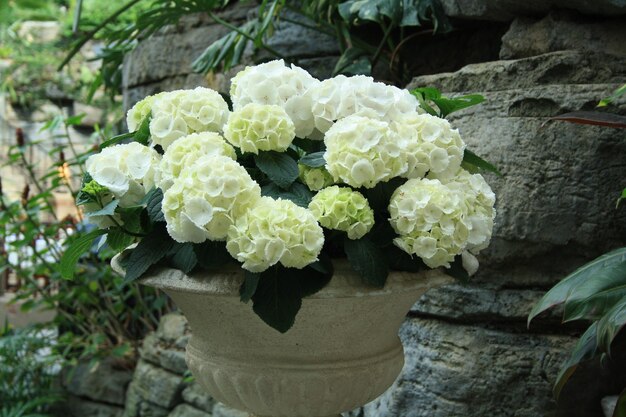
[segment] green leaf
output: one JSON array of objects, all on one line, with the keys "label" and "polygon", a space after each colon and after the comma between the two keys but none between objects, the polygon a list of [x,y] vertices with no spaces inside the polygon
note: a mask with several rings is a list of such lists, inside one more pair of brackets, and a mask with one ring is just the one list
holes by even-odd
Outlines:
[{"label": "green leaf", "polygon": [[598,353],[596,334],[597,330],[597,323],[593,323],[581,337],[571,352],[570,356],[562,366],[557,378],[553,391],[556,398],[558,399],[563,388],[580,364],[582,362],[591,359],[597,355]]},{"label": "green leaf", "polygon": [[150,267],[158,262],[166,256],[174,244],[174,242],[168,234],[164,223],[158,223],[150,234],[143,238],[132,251],[126,263],[125,283],[131,282],[142,276]]},{"label": "green leaf", "polygon": [[300,293],[303,298],[317,293],[329,283],[333,275],[334,269],[330,257],[323,253],[319,255],[319,260],[309,265],[298,272],[296,277],[294,277],[300,281]]},{"label": "green leaf", "polygon": [[341,16],[347,23],[357,25],[363,21],[370,21],[378,23],[384,23],[386,18],[396,23],[401,21],[403,13],[401,1],[395,0],[350,0],[339,4],[338,9]]},{"label": "green leaf", "polygon": [[86,215],[91,216],[111,216],[115,214],[115,211],[118,206],[119,202],[119,200],[113,200],[110,202],[101,209],[93,212],[90,212]]},{"label": "green leaf", "polygon": [[308,154],[299,159],[298,163],[309,167],[316,168],[325,166],[326,162],[324,158],[324,151],[319,151],[321,152],[316,152]]},{"label": "green leaf", "polygon": [[622,192],[616,203],[616,208],[618,208],[621,201],[621,200],[626,199],[626,187]]},{"label": "green leaf", "polygon": [[[481,95],[476,94],[460,96],[452,98],[444,97],[438,89],[431,87],[424,87],[422,88],[416,88],[410,91],[419,101],[422,108],[432,115],[444,118],[454,112],[479,104],[485,101],[485,98]],[[435,110],[429,103],[433,103],[439,110]]]},{"label": "green leaf", "polygon": [[599,102],[598,107],[602,107],[606,106],[619,97],[625,94],[626,94],[626,84],[624,84],[612,93],[612,95],[608,97],[603,99]]},{"label": "green leaf", "polygon": [[80,125],[82,121],[82,119],[86,116],[85,112],[80,114],[69,117],[65,119],[65,125],[68,126]]},{"label": "green leaf", "polygon": [[372,65],[369,53],[357,47],[350,47],[343,52],[339,58],[333,70],[332,75],[344,74],[349,76],[354,75],[371,75]]},{"label": "green leaf", "polygon": [[420,272],[429,269],[419,257],[410,255],[399,248],[392,244],[383,250],[391,270],[411,272]]},{"label": "green leaf", "polygon": [[611,344],[617,335],[626,324],[626,295],[623,298],[616,302],[613,306],[597,323],[597,342],[599,347],[604,351],[610,353]]},{"label": "green leaf", "polygon": [[188,242],[184,243],[176,242],[173,246],[169,253],[170,257],[170,262],[171,266],[175,268],[180,270],[186,274],[192,271],[198,262],[196,255],[194,251],[194,245]]},{"label": "green leaf", "polygon": [[71,279],[74,277],[75,267],[80,257],[91,248],[95,239],[107,232],[106,230],[97,229],[82,235],[72,242],[68,249],[64,253],[61,259],[59,268],[61,275],[64,279]]},{"label": "green leaf", "polygon": [[275,265],[260,274],[256,291],[252,297],[253,303],[253,310],[265,323],[282,333],[286,332],[293,326],[296,316],[302,305],[302,297],[300,291],[300,283],[296,276],[281,266]]},{"label": "green leaf", "polygon": [[597,320],[603,316],[620,300],[626,296],[626,261],[609,265],[604,268],[597,271],[592,278],[581,282],[570,290],[564,306],[564,310],[563,317],[565,322],[582,319]]},{"label": "green leaf", "polygon": [[149,217],[152,222],[165,222],[164,213],[163,215],[162,209],[163,191],[159,188],[154,188],[145,196],[143,201],[145,201],[147,211]]},{"label": "green leaf", "polygon": [[494,173],[499,176],[503,176],[496,167],[492,164],[483,159],[471,151],[465,148],[462,166],[470,172],[474,172],[481,171],[490,172]]},{"label": "green leaf", "polygon": [[268,196],[276,199],[280,198],[289,200],[302,207],[307,208],[313,197],[313,193],[304,185],[298,182],[294,182],[290,187],[285,190],[272,183],[262,187],[261,192],[263,196]]},{"label": "green leaf", "polygon": [[256,291],[261,275],[258,273],[252,273],[248,271],[244,271],[244,281],[240,288],[240,300],[245,303],[251,300]]},{"label": "green leaf", "polygon": [[298,178],[299,172],[296,161],[285,153],[281,153],[273,151],[268,151],[266,152],[261,152],[254,158],[257,166],[261,171],[269,177],[269,179],[280,187],[286,189]]},{"label": "green leaf", "polygon": [[126,343],[123,344],[118,346],[117,346],[111,350],[111,355],[114,357],[120,358],[125,356],[131,349],[130,345]]},{"label": "green leaf", "polygon": [[620,394],[617,401],[616,407],[613,413],[612,417],[626,417],[626,389],[624,389]]},{"label": "green leaf", "polygon": [[210,45],[192,63],[193,72],[204,73],[218,69],[222,64],[224,72],[235,66],[239,64],[244,51],[247,45],[251,42],[251,38],[255,39],[259,31],[259,22],[256,20],[251,20],[237,28],[237,31],[232,31],[227,34]]},{"label": "green leaf", "polygon": [[626,261],[626,247],[617,249],[601,256],[579,268],[571,274],[566,277],[543,296],[541,300],[533,307],[528,319],[528,323],[539,314],[555,306],[565,303],[573,289],[588,280],[592,280],[597,273],[612,265],[619,264]]},{"label": "green leaf", "polygon": [[116,252],[120,252],[126,248],[133,243],[134,239],[133,237],[125,233],[122,229],[118,228],[112,228],[108,231],[106,243]]},{"label": "green leaf", "polygon": [[147,146],[149,144],[150,136],[150,128],[151,114],[148,114],[143,120],[140,125],[138,129],[134,134],[134,141]]},{"label": "green leaf", "polygon": [[198,265],[202,268],[210,271],[217,270],[230,261],[232,261],[232,258],[226,249],[225,242],[211,241],[208,240],[202,243],[194,245],[194,250],[198,261]]},{"label": "green leaf", "polygon": [[344,241],[344,249],[351,266],[363,279],[367,284],[381,288],[385,285],[389,270],[386,258],[379,248],[372,242],[366,238],[362,238],[357,240],[346,238]]},{"label": "green leaf", "polygon": [[374,211],[379,213],[383,212],[387,212],[390,200],[393,193],[396,189],[407,181],[407,179],[397,177],[385,182],[380,182],[373,188],[361,190],[362,192],[367,198],[371,207]]},{"label": "green leaf", "polygon": [[437,106],[439,108],[441,117],[446,117],[450,114],[457,111],[470,107],[477,105],[485,101],[485,98],[481,95],[475,94],[470,95],[466,95],[452,98],[446,98],[444,97],[433,99],[433,101]]},{"label": "green leaf", "polygon": [[136,132],[128,132],[130,133],[126,133],[119,135],[115,136],[103,142],[100,146],[100,150],[104,149],[105,148],[121,142],[128,139],[132,139],[134,137],[135,133]]}]

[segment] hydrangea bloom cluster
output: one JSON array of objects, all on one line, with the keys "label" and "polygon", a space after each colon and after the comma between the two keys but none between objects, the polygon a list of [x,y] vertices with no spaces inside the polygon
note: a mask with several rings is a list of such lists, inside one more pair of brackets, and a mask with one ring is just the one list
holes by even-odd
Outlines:
[{"label": "hydrangea bloom cluster", "polygon": [[152,141],[165,149],[175,140],[191,133],[208,131],[221,132],[229,114],[228,106],[220,94],[213,90],[201,87],[191,90],[179,90],[160,94],[151,103],[151,113],[150,130]]},{"label": "hydrangea bloom cluster", "polygon": [[403,176],[409,178],[422,178],[429,172],[440,178],[451,177],[459,171],[463,157],[465,146],[457,129],[452,129],[447,120],[427,114],[418,114],[414,113],[400,118],[393,123],[393,128],[398,134],[404,146],[407,164],[407,171]]},{"label": "hydrangea bloom cluster", "polygon": [[314,126],[311,112],[307,110],[310,106],[310,97],[304,94],[320,82],[304,70],[294,65],[286,67],[283,60],[276,60],[252,67],[248,67],[236,75],[231,82],[230,95],[235,110],[252,103],[280,106],[286,111],[295,127],[295,134],[299,137],[307,137],[313,130]]},{"label": "hydrangea bloom cluster", "polygon": [[495,197],[480,174],[472,175],[462,170],[457,180],[442,183],[439,179],[411,179],[396,189],[389,204],[390,220],[392,226],[399,235],[393,243],[408,253],[417,255],[430,267],[449,266],[456,256],[467,250],[475,252],[483,248],[485,243],[489,241],[495,215],[494,205]]},{"label": "hydrangea bloom cluster", "polygon": [[224,129],[225,138],[233,145],[240,148],[242,152],[248,152],[256,154],[260,151],[277,151],[281,152],[287,149],[295,137],[295,129],[293,123],[283,108],[276,105],[269,105],[250,103],[232,112]]},{"label": "hydrangea bloom cluster", "polygon": [[162,208],[167,224],[167,229],[173,239],[179,242],[189,242],[200,243],[206,240],[224,240],[230,227],[236,219],[246,212],[248,208],[256,204],[260,197],[260,187],[248,174],[244,168],[231,158],[220,155],[200,157],[197,161],[181,171],[176,181],[164,194]]},{"label": "hydrangea bloom cluster", "polygon": [[310,190],[314,191],[318,191],[326,187],[334,184],[334,180],[332,175],[323,167],[316,167],[318,168],[311,167],[301,164],[298,165],[299,171],[299,178]]},{"label": "hydrangea bloom cluster", "polygon": [[344,231],[350,239],[359,239],[368,233],[374,225],[374,213],[365,197],[360,193],[349,188],[345,187],[332,186],[324,189],[316,194],[309,205],[309,209],[322,226],[328,229]]},{"label": "hydrangea bloom cluster", "polygon": [[[96,212],[108,202],[118,198],[120,207],[136,206],[151,188],[158,187],[163,193],[161,208],[169,235],[177,242],[201,243],[207,240],[223,242],[229,254],[250,272],[262,272],[275,265],[301,269],[316,261],[325,245],[324,228],[334,231],[326,236],[354,246],[361,239],[372,239],[375,222],[388,219],[396,234],[392,242],[407,253],[419,257],[430,267],[448,266],[460,256],[469,271],[477,266],[475,255],[489,244],[493,227],[495,196],[482,176],[460,169],[466,147],[459,133],[445,120],[425,113],[410,92],[374,81],[371,77],[341,75],[320,82],[304,70],[279,60],[244,69],[233,78],[231,88],[232,110],[218,92],[205,88],[159,93],[136,104],[127,114],[127,124],[132,132],[149,120],[150,145],[134,144],[113,146],[88,160],[87,167],[95,182],[83,189],[98,194],[102,204],[89,203],[86,210]],[[117,227],[122,222],[120,217],[96,219],[102,227]],[[334,240],[325,248],[335,248]],[[387,207],[386,199],[394,191]]]},{"label": "hydrangea bloom cluster", "polygon": [[228,230],[227,250],[234,258],[243,263],[243,268],[253,272],[260,272],[279,262],[285,267],[302,268],[317,260],[322,248],[324,241],[323,231],[310,211],[295,204],[291,201],[266,197],[262,197],[261,201],[256,204],[242,216],[238,218],[235,224]]},{"label": "hydrangea bloom cluster", "polygon": [[407,91],[391,86],[376,82],[371,77],[361,76],[348,77],[341,75],[321,82],[318,87],[310,90],[314,125],[317,130],[324,133],[338,120],[356,114],[366,115],[381,120],[393,121],[403,115],[417,112],[419,108],[418,100]]},{"label": "hydrangea bloom cluster", "polygon": [[200,133],[194,133],[183,137],[173,142],[167,149],[164,154],[160,163],[156,181],[159,187],[164,191],[168,190],[179,176],[184,167],[193,165],[197,159],[205,156],[222,155],[235,160],[236,156],[234,148],[223,139],[218,133],[212,132],[202,132]]},{"label": "hydrangea bloom cluster", "polygon": [[394,133],[386,122],[356,115],[352,115],[340,120],[329,129],[325,136],[326,151],[324,155],[329,173],[336,179],[351,186],[371,188],[380,182],[385,182],[404,173],[406,169],[403,151]]},{"label": "hydrangea bloom cluster", "polygon": [[127,207],[135,205],[144,197],[145,193],[155,185],[155,174],[161,157],[154,149],[135,143],[129,143],[106,148],[100,153],[90,156],[86,162],[86,169],[96,183],[108,189],[119,202],[120,207]]}]

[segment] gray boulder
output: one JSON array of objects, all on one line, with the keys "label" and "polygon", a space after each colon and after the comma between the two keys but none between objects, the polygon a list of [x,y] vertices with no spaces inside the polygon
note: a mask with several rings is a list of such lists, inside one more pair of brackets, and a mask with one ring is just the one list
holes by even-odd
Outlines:
[{"label": "gray boulder", "polygon": [[88,362],[79,363],[76,367],[66,370],[65,388],[70,394],[101,402],[118,405],[123,405],[125,400],[125,391],[132,378],[132,370],[123,369],[115,365],[115,360],[111,358],[100,361],[93,366]]},{"label": "gray boulder", "polygon": [[617,16],[626,14],[626,3],[622,0],[601,0],[597,1],[581,0],[528,0],[524,1],[514,0],[440,0],[446,15],[456,18],[467,19],[499,21],[507,21],[519,16],[544,14],[554,9],[569,9],[592,15]]},{"label": "gray boulder", "polygon": [[601,51],[608,54],[626,57],[626,26],[622,18],[598,20],[585,17],[576,14],[563,12],[553,12],[540,19],[523,17],[514,19],[510,28],[502,38],[502,45],[500,53],[500,59],[524,58],[551,52],[566,50],[578,50],[594,52]]}]

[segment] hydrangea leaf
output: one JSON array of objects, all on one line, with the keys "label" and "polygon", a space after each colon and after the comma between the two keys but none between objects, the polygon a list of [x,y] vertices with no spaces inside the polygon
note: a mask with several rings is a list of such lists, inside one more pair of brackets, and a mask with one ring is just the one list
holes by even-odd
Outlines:
[{"label": "hydrangea leaf", "polygon": [[310,167],[314,168],[323,167],[326,163],[324,156],[324,151],[310,153],[306,155],[299,159],[298,163]]},{"label": "hydrangea leaf", "polygon": [[499,176],[503,176],[497,168],[496,166],[488,162],[471,151],[465,148],[463,159],[462,167],[470,172],[475,173],[481,171],[490,172],[494,173]]},{"label": "hydrangea leaf", "polygon": [[351,266],[363,279],[368,284],[380,288],[384,287],[388,276],[389,270],[386,258],[382,252],[373,242],[366,238],[355,240],[346,238],[344,241],[344,249]]},{"label": "hydrangea leaf", "polygon": [[168,255],[171,266],[182,271],[182,272],[187,273],[191,272],[197,264],[198,262],[194,249],[193,244],[188,242],[184,243],[175,242]]},{"label": "hydrangea leaf", "polygon": [[289,200],[301,207],[307,208],[314,194],[304,185],[298,182],[294,182],[288,189],[282,189],[273,183],[267,185],[261,188],[261,192],[263,196],[268,196],[274,198],[281,198]]},{"label": "hydrangea leaf", "polygon": [[245,303],[251,300],[257,289],[260,278],[260,274],[256,273],[252,273],[248,271],[244,271],[244,281],[240,288],[240,300]]},{"label": "hydrangea leaf", "polygon": [[112,228],[108,231],[106,242],[110,248],[117,252],[120,252],[133,243],[134,239],[133,237],[125,233],[122,229],[118,228]]},{"label": "hydrangea leaf", "polygon": [[268,151],[266,152],[260,152],[255,158],[256,165],[263,173],[267,175],[270,180],[283,189],[287,189],[298,177],[299,171],[296,161],[285,153],[281,153],[273,151]]},{"label": "hydrangea leaf", "polygon": [[300,285],[298,279],[281,267],[276,265],[261,273],[257,288],[252,298],[253,302],[253,310],[263,321],[273,328],[282,333],[286,332],[293,326],[296,316],[302,305],[302,297],[300,293]]},{"label": "hydrangea leaf", "polygon": [[146,194],[142,202],[146,204],[147,211],[151,221],[156,222],[164,222],[165,220],[162,210],[163,191],[159,188],[154,188]]},{"label": "hydrangea leaf", "polygon": [[89,216],[111,216],[115,214],[115,211],[119,204],[119,200],[113,200],[99,210],[91,212],[88,212]]},{"label": "hydrangea leaf", "polygon": [[150,267],[158,262],[168,254],[175,242],[170,237],[166,230],[164,223],[157,223],[151,233],[144,237],[132,251],[129,256],[126,265],[125,282],[131,282],[142,276]]},{"label": "hydrangea leaf", "polygon": [[201,268],[212,271],[220,268],[227,263],[232,260],[232,259],[226,249],[225,242],[217,241],[210,241],[208,240],[202,243],[194,245],[194,251],[198,260],[198,264]]}]

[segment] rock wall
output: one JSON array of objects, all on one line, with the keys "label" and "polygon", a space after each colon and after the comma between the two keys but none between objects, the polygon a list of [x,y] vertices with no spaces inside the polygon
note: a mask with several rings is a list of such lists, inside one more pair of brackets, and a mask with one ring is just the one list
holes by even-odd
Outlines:
[{"label": "rock wall", "polygon": [[[488,102],[452,115],[451,120],[472,149],[498,166],[504,177],[488,176],[498,198],[498,217],[492,245],[481,257],[481,269],[468,285],[455,284],[430,291],[414,305],[400,332],[406,349],[406,365],[393,387],[379,399],[350,414],[357,417],[530,416],[544,415],[601,416],[600,397],[618,390],[615,375],[604,369],[602,378],[593,377],[593,385],[580,376],[567,387],[562,404],[555,403],[551,391],[558,369],[583,327],[560,325],[557,314],[545,315],[528,330],[525,323],[529,310],[544,292],[566,274],[601,253],[624,244],[626,213],[614,209],[615,200],[625,185],[626,165],[623,159],[626,149],[623,131],[547,121],[549,117],[570,111],[593,109],[598,101],[626,81],[626,35],[621,20],[626,12],[626,4],[621,1],[471,1],[442,0],[445,10],[461,26],[477,19],[495,30],[481,32],[476,45],[484,41],[490,52],[477,53],[472,47],[443,48],[433,59],[449,72],[441,73],[428,65],[414,70],[417,76],[409,86],[436,86],[447,94],[482,93]],[[146,65],[150,49],[164,50],[175,47],[188,51],[205,47],[197,42],[199,34],[220,30],[205,22],[191,28],[179,27],[171,35],[164,31],[157,40],[146,40],[126,61],[127,68],[143,64],[146,76],[139,81],[134,70],[125,71],[126,104],[161,89],[197,85],[189,70],[166,59],[165,72]],[[337,53],[327,41],[304,47],[301,42],[309,36],[281,37],[281,30],[291,33],[280,26],[274,42],[288,52],[304,54],[318,76],[327,74]],[[227,92],[228,73],[201,80],[205,84]],[[146,347],[138,372],[150,362]],[[438,50],[432,46],[447,39],[433,39],[430,51]],[[591,364],[586,375],[599,375]],[[478,60],[490,61],[465,65]],[[624,104],[617,110],[626,112]]]},{"label": "rock wall", "polygon": [[233,410],[215,401],[201,390],[199,386],[191,381],[184,359],[184,350],[189,339],[190,333],[185,317],[178,313],[172,313],[163,317],[156,332],[151,334],[146,338],[140,351],[140,358],[126,394],[124,417],[248,417],[246,413]]}]

